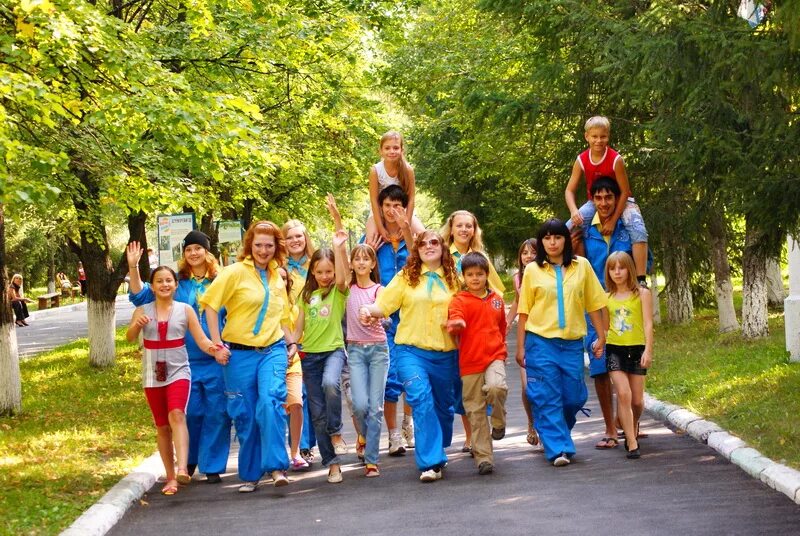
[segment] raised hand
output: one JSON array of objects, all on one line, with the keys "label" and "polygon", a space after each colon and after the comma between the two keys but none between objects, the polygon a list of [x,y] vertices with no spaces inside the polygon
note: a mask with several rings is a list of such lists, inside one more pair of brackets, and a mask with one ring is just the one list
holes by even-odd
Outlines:
[{"label": "raised hand", "polygon": [[127,245],[126,250],[126,256],[129,269],[137,267],[142,254],[142,249],[140,243],[137,241],[132,241]]},{"label": "raised hand", "polygon": [[334,222],[335,228],[337,231],[343,228],[341,220],[341,216],[337,205],[334,197],[331,193],[327,193],[326,200],[326,205],[329,212]]},{"label": "raised hand", "polygon": [[343,229],[340,229],[335,232],[333,239],[333,246],[337,248],[344,246],[349,238],[348,232]]}]

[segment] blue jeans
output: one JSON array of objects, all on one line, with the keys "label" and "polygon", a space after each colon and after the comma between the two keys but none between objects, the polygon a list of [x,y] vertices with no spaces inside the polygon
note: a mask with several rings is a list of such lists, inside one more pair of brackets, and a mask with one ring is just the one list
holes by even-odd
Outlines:
[{"label": "blue jeans", "polygon": [[583,345],[582,339],[570,340],[543,337],[527,331],[525,338],[525,359],[527,379],[526,393],[533,411],[535,424],[545,450],[545,457],[551,461],[563,453],[569,456],[574,455],[576,451],[571,435],[571,431],[575,424],[577,414],[587,401],[588,393],[584,378]]},{"label": "blue jeans", "polygon": [[265,472],[288,469],[289,461],[284,442],[286,431],[285,417],[287,352],[283,339],[261,350],[232,350],[229,363],[224,368],[228,413],[233,420],[240,445],[238,459],[238,471],[241,481],[258,481]]},{"label": "blue jeans", "polygon": [[397,403],[403,391],[403,387],[398,374],[396,364],[397,360],[394,340],[395,334],[393,331],[387,330],[387,344],[390,358],[384,397],[385,402]]},{"label": "blue jeans", "polygon": [[452,439],[453,425],[454,369],[458,367],[456,351],[431,351],[408,345],[397,344],[396,351],[398,372],[403,384],[407,402],[412,408],[415,425],[415,459],[418,469],[422,471],[443,466],[448,461],[444,449],[450,445]]},{"label": "blue jeans", "polygon": [[301,362],[302,366],[304,383],[307,391],[307,402],[323,465],[327,466],[340,461],[334,450],[330,437],[341,433],[342,425],[342,404],[340,382],[341,372],[345,362],[345,355],[343,347],[329,352],[315,353],[307,352]]},{"label": "blue jeans", "polygon": [[348,348],[348,362],[350,369],[350,384],[354,415],[357,421],[362,434],[366,439],[365,462],[371,464],[377,464],[379,456],[379,446],[383,414],[383,406],[389,359],[388,346],[384,343],[349,343]]}]

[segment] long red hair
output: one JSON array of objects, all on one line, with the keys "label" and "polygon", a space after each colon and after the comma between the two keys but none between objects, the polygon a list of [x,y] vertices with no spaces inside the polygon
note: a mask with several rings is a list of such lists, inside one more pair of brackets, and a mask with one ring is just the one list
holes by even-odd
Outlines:
[{"label": "long red hair", "polygon": [[273,236],[275,239],[276,246],[273,258],[280,267],[285,263],[287,253],[284,239],[280,229],[275,223],[265,220],[253,222],[246,232],[244,237],[242,249],[237,256],[237,260],[240,261],[252,256],[252,245],[256,235],[264,235]]},{"label": "long red hair", "polygon": [[423,265],[419,252],[421,241],[431,238],[438,238],[441,245],[441,263],[444,273],[447,286],[452,290],[458,290],[460,285],[452,255],[450,253],[442,237],[435,231],[429,230],[425,230],[417,236],[409,254],[406,264],[402,270],[403,276],[412,287],[416,287],[420,281]]}]

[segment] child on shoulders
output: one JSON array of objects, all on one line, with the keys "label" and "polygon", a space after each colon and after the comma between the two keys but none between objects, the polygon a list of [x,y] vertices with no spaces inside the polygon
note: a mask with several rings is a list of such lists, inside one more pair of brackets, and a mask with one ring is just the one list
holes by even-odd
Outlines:
[{"label": "child on shoulders", "polygon": [[[589,145],[588,149],[578,155],[572,169],[571,175],[565,191],[565,199],[572,218],[567,223],[568,228],[582,228],[587,225],[592,225],[596,212],[591,193],[591,186],[598,177],[607,176],[616,180],[621,190],[613,216],[602,225],[602,234],[606,236],[611,235],[620,217],[631,238],[637,278],[640,284],[646,285],[647,247],[648,234],[638,206],[632,196],[627,173],[622,156],[608,145],[610,136],[610,122],[605,116],[594,116],[586,121],[584,136]],[[578,208],[576,202],[576,195],[582,175],[585,179],[588,201]]]}]

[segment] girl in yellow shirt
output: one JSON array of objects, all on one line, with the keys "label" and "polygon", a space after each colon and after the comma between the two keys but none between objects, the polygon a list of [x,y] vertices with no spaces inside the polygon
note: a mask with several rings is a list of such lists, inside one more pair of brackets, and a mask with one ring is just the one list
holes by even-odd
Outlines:
[{"label": "girl in yellow shirt", "polygon": [[378,296],[375,304],[363,305],[360,310],[361,323],[367,325],[372,317],[387,317],[399,309],[400,319],[395,338],[395,354],[398,373],[406,391],[407,401],[412,408],[415,425],[415,460],[421,473],[420,481],[431,482],[442,478],[442,469],[447,460],[444,448],[450,445],[452,438],[453,412],[453,381],[457,373],[457,357],[456,346],[446,327],[449,303],[460,287],[453,260],[442,238],[437,232],[427,230],[419,235],[412,247],[405,267]]},{"label": "girl in yellow shirt", "polygon": [[643,396],[646,372],[652,362],[653,330],[653,306],[651,292],[637,283],[635,264],[628,252],[618,251],[608,257],[605,268],[605,278],[609,299],[609,314],[606,318],[607,342],[606,346],[607,368],[617,393],[617,413],[625,435],[626,456],[630,459],[640,458],[638,439],[638,422],[643,410]]}]

